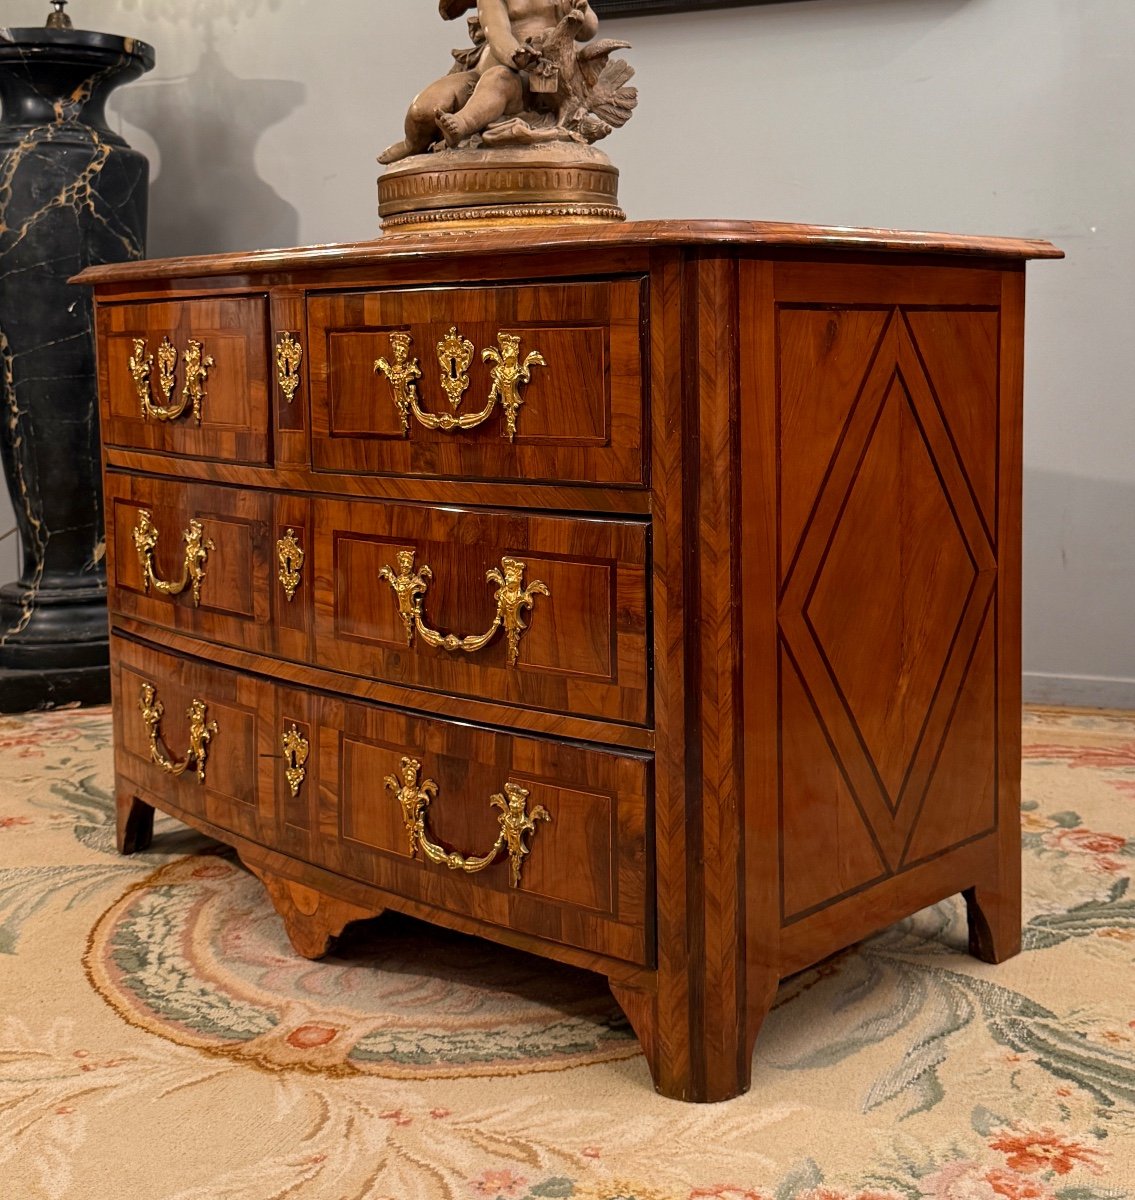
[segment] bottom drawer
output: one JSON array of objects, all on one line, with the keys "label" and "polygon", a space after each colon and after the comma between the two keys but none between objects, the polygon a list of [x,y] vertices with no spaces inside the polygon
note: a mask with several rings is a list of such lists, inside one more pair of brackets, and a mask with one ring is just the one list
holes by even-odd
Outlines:
[{"label": "bottom drawer", "polygon": [[493,731],[300,690],[115,639],[116,762],[121,779],[149,803],[187,814],[301,860],[438,909],[642,965],[651,965],[654,957],[650,757]]}]

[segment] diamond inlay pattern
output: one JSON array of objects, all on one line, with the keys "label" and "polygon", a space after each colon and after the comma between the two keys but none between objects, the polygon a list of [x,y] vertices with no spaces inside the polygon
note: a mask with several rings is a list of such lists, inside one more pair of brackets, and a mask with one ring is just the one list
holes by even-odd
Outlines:
[{"label": "diamond inlay pattern", "polygon": [[[888,310],[876,340],[860,342],[861,382],[850,408],[847,402],[847,356],[839,341],[842,326],[864,328],[861,314],[827,311],[831,346],[842,351],[830,370],[838,373],[838,387],[829,387],[824,356],[817,354],[810,402],[847,415],[823,473],[810,463],[811,476],[819,480],[798,544],[781,543],[786,573],[780,608],[780,628],[785,660],[797,674],[842,782],[828,813],[820,795],[809,805],[816,823],[848,821],[848,794],[889,874],[902,868],[935,782],[935,769],[973,662],[987,658],[973,653],[989,615],[995,580],[995,562],[988,528],[957,455],[954,431],[946,426],[942,411],[960,411],[967,401],[949,377],[931,381],[903,310]],[[870,881],[847,876],[849,864],[833,858],[832,873],[846,892]],[[782,475],[793,476],[795,463],[782,457]],[[786,897],[786,917],[797,907]]]},{"label": "diamond inlay pattern", "polygon": [[941,486],[901,377],[894,375],[804,613],[880,777],[892,810],[897,804],[977,570]]}]

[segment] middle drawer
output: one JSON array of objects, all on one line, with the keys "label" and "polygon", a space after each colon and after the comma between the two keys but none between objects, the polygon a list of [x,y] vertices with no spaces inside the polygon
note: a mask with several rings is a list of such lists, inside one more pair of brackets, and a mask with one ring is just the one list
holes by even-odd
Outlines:
[{"label": "middle drawer", "polygon": [[110,473],[106,480],[112,611],[212,641],[368,679],[571,715],[643,725],[650,721],[650,653],[648,631],[648,526],[645,522],[307,497]]},{"label": "middle drawer", "polygon": [[485,697],[536,708],[639,724],[649,720],[649,668],[647,588],[647,526],[638,522],[351,501],[313,500],[315,543],[315,659],[331,668],[450,693]]}]

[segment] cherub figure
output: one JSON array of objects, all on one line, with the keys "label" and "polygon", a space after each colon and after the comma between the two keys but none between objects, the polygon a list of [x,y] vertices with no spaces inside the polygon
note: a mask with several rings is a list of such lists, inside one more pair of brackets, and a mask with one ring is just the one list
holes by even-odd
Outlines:
[{"label": "cherub figure", "polygon": [[[543,125],[559,123],[565,106],[559,63],[563,61],[564,44],[588,43],[598,32],[599,21],[587,0],[440,0],[441,15],[450,20],[476,7],[476,16],[469,19],[473,48],[454,52],[455,64],[449,75],[429,86],[414,99],[406,118],[404,139],[388,148],[378,160],[386,165],[428,150],[440,139],[453,148],[508,117],[519,123],[520,140],[552,140],[547,130],[537,138],[524,136],[531,128],[521,120],[543,104]],[[564,133],[578,141],[591,141],[627,119],[635,101],[634,90],[622,87],[632,72],[624,63],[617,82],[611,76],[598,89],[602,118],[588,127]],[[589,81],[593,85],[607,68],[606,56],[622,43],[607,42],[595,47]],[[572,119],[578,124],[587,117],[573,104]],[[570,74],[579,74],[572,49]],[[614,117],[608,95],[616,97]]]}]

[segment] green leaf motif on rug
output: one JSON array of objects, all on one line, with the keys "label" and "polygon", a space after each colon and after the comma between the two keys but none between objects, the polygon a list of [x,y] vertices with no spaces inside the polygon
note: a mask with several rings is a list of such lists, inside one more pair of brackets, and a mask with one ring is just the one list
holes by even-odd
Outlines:
[{"label": "green leaf motif on rug", "polygon": [[[844,961],[850,976],[831,1006],[837,1013],[863,1004],[866,1015],[850,1031],[796,1057],[775,1063],[783,1070],[813,1070],[831,1067],[920,1023],[920,1031],[903,1045],[897,1065],[876,1078],[863,1099],[865,1113],[895,1103],[899,1121],[934,1109],[946,1096],[938,1071],[949,1055],[949,1041],[979,1017],[995,1042],[1029,1059],[1052,1076],[1076,1084],[1091,1094],[1104,1109],[1135,1104],[1135,1064],[1130,1056],[1096,1043],[1056,1013],[1021,994],[979,977],[948,969],[941,962],[919,962],[917,958],[934,957],[934,951],[908,953],[901,929],[862,945],[857,958]],[[1129,916],[1130,903],[1111,899],[1104,903],[1108,916],[1095,918],[1102,924],[1113,925]],[[1065,914],[1078,929],[1096,909],[1089,905]],[[1113,898],[1125,894],[1126,880],[1112,890]]]},{"label": "green leaf motif on rug", "polygon": [[120,862],[113,864],[17,867],[0,870],[0,954],[16,954],[24,924],[46,907],[66,896],[65,911],[87,901],[113,884],[120,886],[137,876],[137,869],[126,863]]},{"label": "green leaf motif on rug", "polygon": [[1070,939],[1097,935],[1104,930],[1135,930],[1135,900],[1125,899],[1129,890],[1130,879],[1123,877],[1115,882],[1104,899],[1088,900],[1065,911],[1044,914],[1032,918],[1024,929],[1022,945],[1025,950],[1047,950]]},{"label": "green leaf motif on rug", "polygon": [[809,1159],[794,1168],[782,1181],[775,1193],[775,1200],[793,1200],[801,1193],[821,1186],[824,1181],[820,1168],[813,1160]]},{"label": "green leaf motif on rug", "polygon": [[575,1194],[575,1187],[570,1179],[557,1177],[535,1186],[530,1191],[531,1196],[540,1200],[567,1200]]}]

